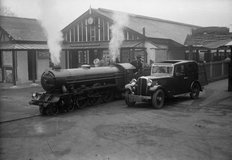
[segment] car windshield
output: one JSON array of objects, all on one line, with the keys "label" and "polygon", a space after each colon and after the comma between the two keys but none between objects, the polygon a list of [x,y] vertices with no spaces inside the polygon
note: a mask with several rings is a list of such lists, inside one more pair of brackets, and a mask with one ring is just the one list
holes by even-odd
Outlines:
[{"label": "car windshield", "polygon": [[171,65],[154,65],[152,66],[151,75],[154,76],[158,77],[161,76],[172,76],[173,70],[173,66]]}]

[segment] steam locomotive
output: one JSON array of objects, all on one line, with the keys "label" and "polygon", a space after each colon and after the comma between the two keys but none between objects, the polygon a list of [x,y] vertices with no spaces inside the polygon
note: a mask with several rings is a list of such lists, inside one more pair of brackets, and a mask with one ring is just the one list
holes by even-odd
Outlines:
[{"label": "steam locomotive", "polygon": [[80,68],[70,69],[55,69],[46,71],[42,74],[41,79],[41,84],[45,92],[36,92],[32,94],[32,99],[29,103],[33,105],[39,105],[39,110],[42,115],[54,115],[60,112],[67,112],[75,110],[77,108],[82,108],[88,105],[93,105],[100,101],[103,102],[108,102],[112,100],[117,97],[119,97],[124,89],[125,84],[129,83],[133,79],[135,75],[134,73],[136,69],[132,64],[128,63],[118,63],[110,66],[98,67],[91,67],[87,65]]}]

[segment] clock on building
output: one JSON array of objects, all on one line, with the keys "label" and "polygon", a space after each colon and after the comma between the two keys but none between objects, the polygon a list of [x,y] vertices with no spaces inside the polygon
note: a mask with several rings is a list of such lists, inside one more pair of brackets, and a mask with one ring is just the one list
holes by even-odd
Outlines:
[{"label": "clock on building", "polygon": [[91,17],[89,17],[87,21],[88,21],[88,24],[91,24],[89,25],[93,24],[93,18]]}]

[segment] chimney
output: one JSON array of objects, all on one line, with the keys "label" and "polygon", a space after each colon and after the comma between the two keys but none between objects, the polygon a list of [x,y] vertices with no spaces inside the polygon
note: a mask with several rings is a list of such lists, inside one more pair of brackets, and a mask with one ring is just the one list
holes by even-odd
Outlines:
[{"label": "chimney", "polygon": [[143,31],[142,29],[143,32],[144,37],[145,35],[145,27],[143,27]]}]

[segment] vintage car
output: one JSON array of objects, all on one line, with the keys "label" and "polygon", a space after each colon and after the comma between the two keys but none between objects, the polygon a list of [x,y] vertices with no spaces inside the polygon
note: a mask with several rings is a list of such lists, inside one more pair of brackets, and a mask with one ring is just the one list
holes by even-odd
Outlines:
[{"label": "vintage car", "polygon": [[125,85],[125,101],[128,106],[133,106],[137,102],[150,102],[154,108],[158,109],[164,107],[164,102],[166,98],[171,97],[182,94],[189,93],[191,98],[195,99],[199,97],[199,92],[202,91],[202,87],[198,79],[198,65],[195,61],[185,60],[168,60],[161,62],[152,64],[151,69],[151,74],[148,76],[142,76],[137,79],[133,79],[129,84]]}]

